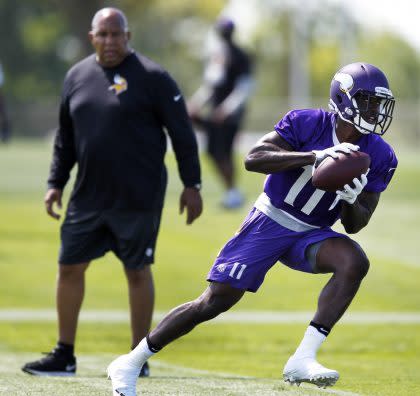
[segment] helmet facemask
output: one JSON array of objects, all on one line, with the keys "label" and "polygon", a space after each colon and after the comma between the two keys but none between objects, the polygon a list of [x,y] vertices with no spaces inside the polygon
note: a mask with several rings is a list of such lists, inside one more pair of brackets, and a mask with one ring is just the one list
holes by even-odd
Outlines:
[{"label": "helmet facemask", "polygon": [[352,99],[355,115],[351,123],[355,126],[358,131],[364,134],[374,133],[376,134],[383,135],[387,130],[392,122],[392,118],[395,102],[391,92],[387,88],[385,93],[383,88],[375,93],[364,91],[360,91],[356,93]]}]

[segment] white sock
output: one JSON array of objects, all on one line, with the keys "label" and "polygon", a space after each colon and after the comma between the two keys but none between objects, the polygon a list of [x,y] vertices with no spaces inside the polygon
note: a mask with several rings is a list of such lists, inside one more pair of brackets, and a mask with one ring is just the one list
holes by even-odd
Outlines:
[{"label": "white sock", "polygon": [[147,343],[146,338],[143,338],[137,346],[127,355],[128,359],[128,363],[133,366],[141,368],[146,361],[152,356],[156,353],[150,351],[150,350]]},{"label": "white sock", "polygon": [[308,326],[308,327],[300,344],[294,354],[294,358],[315,358],[318,350],[326,338],[326,336],[319,332],[316,328],[312,326]]}]

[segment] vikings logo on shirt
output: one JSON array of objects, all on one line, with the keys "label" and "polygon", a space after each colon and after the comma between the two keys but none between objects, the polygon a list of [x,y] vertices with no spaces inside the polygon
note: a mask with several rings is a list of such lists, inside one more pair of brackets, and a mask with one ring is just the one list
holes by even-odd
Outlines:
[{"label": "vikings logo on shirt", "polygon": [[114,84],[109,87],[108,90],[113,91],[114,91],[117,96],[128,89],[128,84],[126,79],[118,74],[117,73],[114,77]]},{"label": "vikings logo on shirt", "polygon": [[222,263],[222,264],[217,265],[217,267],[216,267],[219,272],[222,273],[224,272],[226,268],[226,264]]}]

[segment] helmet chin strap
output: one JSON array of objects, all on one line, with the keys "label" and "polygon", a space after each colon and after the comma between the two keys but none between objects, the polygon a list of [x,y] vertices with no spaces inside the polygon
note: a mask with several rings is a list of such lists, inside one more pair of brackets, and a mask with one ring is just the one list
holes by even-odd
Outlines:
[{"label": "helmet chin strap", "polygon": [[375,127],[375,125],[370,124],[363,120],[363,119],[360,114],[357,114],[354,118],[354,125],[357,130],[363,134],[369,134],[374,131]]},{"label": "helmet chin strap", "polygon": [[[354,126],[359,132],[366,135],[371,133],[374,129],[374,125],[370,124],[366,122],[361,118],[360,114],[358,114],[351,120],[344,118],[341,113],[338,109],[335,109],[336,112],[343,121]],[[359,124],[359,120],[360,118],[360,122]],[[367,129],[362,129],[365,128]]]}]

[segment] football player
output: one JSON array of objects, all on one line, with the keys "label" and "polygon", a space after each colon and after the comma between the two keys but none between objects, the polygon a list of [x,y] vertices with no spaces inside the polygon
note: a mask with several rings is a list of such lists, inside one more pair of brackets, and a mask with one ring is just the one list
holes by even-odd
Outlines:
[{"label": "football player", "polygon": [[[251,150],[244,161],[247,170],[267,174],[264,189],[236,235],[228,241],[217,257],[208,275],[209,286],[199,297],[172,310],[139,344],[133,351],[114,360],[107,369],[112,381],[114,395],[135,396],[136,379],[144,361],[171,342],[186,334],[199,324],[215,317],[235,305],[247,291],[256,292],[270,268],[279,262],[295,270],[308,273],[333,274],[319,295],[317,309],[304,334],[302,341],[284,367],[283,376],[286,382],[295,383],[308,382],[323,387],[335,385],[340,373],[317,362],[317,352],[334,326],[348,308],[369,268],[369,261],[361,246],[347,235],[356,233],[367,225],[378,204],[381,193],[386,189],[397,166],[397,159],[393,150],[381,137],[390,126],[394,105],[394,98],[384,73],[373,65],[358,62],[345,66],[336,73],[331,83],[330,98],[331,113],[320,109],[298,110],[291,111],[278,122],[273,131],[265,135]],[[318,190],[311,184],[312,170],[326,157],[357,150],[368,153],[371,158],[370,172],[354,179],[353,185],[335,193]],[[330,228],[337,220],[341,221],[347,234],[335,232]]]},{"label": "football player", "polygon": [[[230,18],[222,17],[216,23],[214,28],[217,40],[217,45],[213,45],[207,60],[202,84],[188,102],[188,110],[191,118],[195,125],[205,133],[207,141],[207,152],[224,186],[225,191],[221,204],[225,209],[234,209],[240,207],[244,202],[244,196],[237,186],[233,154],[233,145],[242,125],[246,112],[247,104],[252,93],[254,84],[253,77],[253,64],[251,56],[242,48],[236,44],[234,38],[235,24]],[[202,110],[208,106],[209,114],[205,117]]]}]

